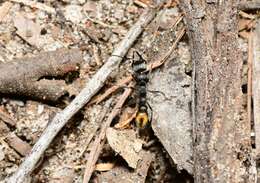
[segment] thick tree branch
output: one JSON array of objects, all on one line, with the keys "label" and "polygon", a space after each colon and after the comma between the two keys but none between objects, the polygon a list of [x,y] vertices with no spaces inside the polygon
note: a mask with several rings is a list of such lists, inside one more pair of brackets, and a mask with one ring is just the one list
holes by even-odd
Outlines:
[{"label": "thick tree branch", "polygon": [[238,2],[234,1],[205,1],[195,0],[191,2],[188,0],[181,1],[181,6],[184,12],[187,25],[188,34],[190,41],[193,64],[193,132],[194,154],[194,166],[195,182],[199,183],[218,182],[255,182],[254,162],[251,155],[250,126],[245,119],[240,119],[241,104],[242,100],[241,83],[242,57],[238,45],[238,25],[237,6]]},{"label": "thick tree branch", "polygon": [[45,77],[56,78],[54,77],[62,76],[69,72],[76,71],[78,70],[80,64],[83,60],[82,54],[80,50],[76,49],[69,50],[65,49],[62,49],[54,51],[46,52],[41,53],[34,57],[25,57],[17,59],[11,62],[3,63],[0,64],[0,93],[6,95],[25,96],[39,100],[56,101],[60,98],[67,93],[65,81],[61,80],[54,80],[42,79]]}]

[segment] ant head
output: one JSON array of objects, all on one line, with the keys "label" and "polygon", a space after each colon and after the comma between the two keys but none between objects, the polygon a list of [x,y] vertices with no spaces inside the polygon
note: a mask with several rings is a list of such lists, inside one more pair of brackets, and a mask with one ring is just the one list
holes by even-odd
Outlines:
[{"label": "ant head", "polygon": [[133,57],[132,58],[134,62],[137,61],[144,60],[141,55],[138,51],[133,51]]}]

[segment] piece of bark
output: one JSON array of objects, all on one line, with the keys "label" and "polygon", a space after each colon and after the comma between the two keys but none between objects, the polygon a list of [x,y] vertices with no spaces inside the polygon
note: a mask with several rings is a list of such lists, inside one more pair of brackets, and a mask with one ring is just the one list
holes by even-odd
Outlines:
[{"label": "piece of bark", "polygon": [[6,124],[1,121],[0,122],[0,130],[1,138],[5,137],[4,138],[4,139],[8,144],[8,145],[20,154],[20,155],[25,156],[31,149],[31,145],[21,139],[13,133],[10,130]]},{"label": "piece of bark", "polygon": [[253,42],[253,57],[252,70],[253,68],[252,75],[253,81],[252,86],[253,92],[253,107],[255,135],[256,157],[257,155],[258,159],[260,155],[260,82],[259,77],[260,79],[260,49],[259,51],[260,45],[260,20],[258,20],[257,23],[256,28],[254,32],[252,40]]},{"label": "piece of bark", "polygon": [[[142,32],[147,25],[154,17],[158,9],[148,9],[142,14],[137,22],[133,25],[124,38],[116,47],[113,52],[112,55],[101,68],[92,78],[91,80],[87,82],[85,87],[83,89],[71,103],[62,111],[55,116],[43,133],[32,149],[31,153],[27,156],[16,172],[9,178],[6,179],[8,183],[22,183],[26,178],[32,172],[36,165],[39,160],[54,138],[57,134],[69,120],[75,114],[95,95],[104,84],[112,72],[116,70],[122,59],[119,57],[124,57],[128,50]],[[116,54],[118,56],[112,56]]]},{"label": "piece of bark", "polygon": [[237,7],[238,1],[209,1],[211,2],[197,0],[193,1],[186,0],[179,2],[184,12],[191,48],[191,52],[193,63],[193,88],[192,107],[194,158],[194,178],[196,183],[213,182],[255,182],[256,176],[255,161],[253,160],[250,136],[250,126],[246,119],[240,119],[240,112],[242,107],[241,74],[243,61],[242,60],[241,52],[238,46],[238,16]]},{"label": "piece of bark", "polygon": [[26,142],[22,140],[13,133],[9,133],[6,137],[5,140],[9,145],[11,147],[17,151],[20,155],[25,156],[30,152],[31,148],[31,146]]},{"label": "piece of bark", "polygon": [[55,80],[41,79],[47,77],[54,77],[62,76],[69,72],[78,70],[80,64],[83,60],[82,54],[78,49],[68,50],[64,49],[60,49],[60,50],[48,52],[41,53],[35,57],[27,57],[16,59],[14,61],[6,63],[0,63],[0,93],[9,95],[24,96],[40,100],[51,101],[56,101],[67,93],[65,81],[61,80]]}]

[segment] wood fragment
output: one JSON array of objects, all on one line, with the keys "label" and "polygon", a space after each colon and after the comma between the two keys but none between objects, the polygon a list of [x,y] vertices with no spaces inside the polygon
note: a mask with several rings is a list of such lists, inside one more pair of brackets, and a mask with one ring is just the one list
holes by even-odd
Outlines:
[{"label": "wood fragment", "polygon": [[36,8],[47,12],[47,13],[54,14],[56,13],[55,9],[42,3],[30,0],[10,0],[10,1],[18,3],[21,3],[32,8]]},{"label": "wood fragment", "polygon": [[256,28],[254,31],[253,37],[252,40],[253,48],[253,53],[252,58],[253,56],[252,71],[252,83],[253,103],[253,110],[254,122],[255,138],[256,156],[259,157],[260,157],[260,79],[259,81],[260,75],[260,49],[259,51],[260,45],[260,20],[258,20],[257,23]]},{"label": "wood fragment", "polygon": [[[118,44],[112,54],[112,55],[96,74],[94,75],[92,79],[88,81],[83,89],[71,103],[62,111],[56,115],[45,130],[42,135],[33,147],[29,155],[25,158],[24,162],[20,165],[18,169],[11,177],[6,179],[8,183],[22,183],[25,179],[33,170],[42,155],[57,134],[73,115],[79,111],[99,90],[104,84],[106,80],[113,71],[116,70],[119,64],[122,59],[119,57],[124,57],[128,50],[143,30],[154,17],[158,9],[148,9],[141,15],[139,19],[131,28],[128,32],[124,39]],[[112,56],[116,54],[118,56]]]},{"label": "wood fragment", "polygon": [[110,114],[107,119],[103,124],[101,128],[99,136],[96,138],[94,142],[87,162],[85,171],[84,176],[83,183],[88,183],[95,168],[95,165],[97,161],[103,147],[105,143],[105,139],[106,131],[109,127],[112,121],[119,113],[124,103],[130,94],[131,94],[132,90],[131,88],[127,88],[124,92],[120,97],[118,101]]},{"label": "wood fragment", "polygon": [[0,21],[1,23],[4,19],[6,15],[7,15],[13,4],[10,2],[4,2],[0,8]]},{"label": "wood fragment", "polygon": [[25,156],[29,153],[32,147],[26,142],[22,140],[13,133],[9,133],[6,137],[5,140],[9,145],[11,147],[17,151],[20,155]]},{"label": "wood fragment", "polygon": [[79,65],[83,60],[83,58],[80,50],[76,49],[71,50],[61,49],[60,50],[48,52],[41,53],[34,57],[25,57],[17,59],[11,62],[4,63],[0,63],[0,93],[5,95],[9,95],[24,96],[35,99],[47,101],[56,101],[67,93],[65,81],[61,80],[54,80],[44,79],[44,77],[54,77],[62,76],[69,72],[73,71],[77,71],[79,69]]},{"label": "wood fragment", "polygon": [[20,154],[20,155],[25,156],[31,150],[31,146],[25,141],[24,141],[17,136],[16,135],[15,133],[11,132],[11,131],[7,125],[1,121],[0,122],[0,130],[1,138],[5,138],[4,139],[8,144],[8,145]]}]

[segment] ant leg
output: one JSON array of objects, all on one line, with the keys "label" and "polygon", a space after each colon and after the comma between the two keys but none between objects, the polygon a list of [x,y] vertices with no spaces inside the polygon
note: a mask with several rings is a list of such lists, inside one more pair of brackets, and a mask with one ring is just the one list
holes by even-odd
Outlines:
[{"label": "ant leg", "polygon": [[150,121],[150,125],[151,125],[153,117],[153,110],[151,106],[148,102],[147,103],[146,101],[147,105],[151,111],[151,116],[149,120]]},{"label": "ant leg", "polygon": [[170,98],[169,98],[165,95],[166,94],[160,91],[154,90],[147,90],[147,92],[161,94],[164,98],[166,100],[170,100]]}]

